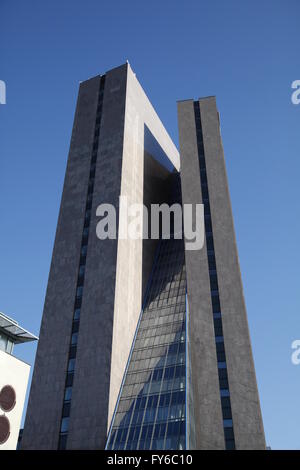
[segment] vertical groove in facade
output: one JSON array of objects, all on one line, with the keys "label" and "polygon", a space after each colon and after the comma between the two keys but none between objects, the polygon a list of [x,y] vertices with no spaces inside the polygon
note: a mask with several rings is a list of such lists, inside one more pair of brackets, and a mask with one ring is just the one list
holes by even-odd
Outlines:
[{"label": "vertical groove in facade", "polygon": [[[158,254],[151,277],[149,288],[144,300],[144,306],[138,328],[120,396],[117,404],[106,447],[108,450],[177,449],[185,449],[187,444],[186,435],[186,286],[184,244],[182,239],[176,240],[172,235],[170,239],[162,239],[158,248]],[[172,175],[176,181],[174,193],[180,191],[179,174]]]},{"label": "vertical groove in facade", "polygon": [[111,435],[114,423],[115,417],[119,407],[119,403],[122,396],[122,393],[125,381],[133,352],[136,339],[139,329],[140,324],[142,319],[143,312],[152,282],[153,274],[155,270],[160,250],[160,243],[156,250],[154,261],[151,274],[146,287],[145,296],[141,311],[137,325],[131,348],[129,356],[127,362],[118,397],[110,425],[105,450],[111,445]]},{"label": "vertical groove in facade", "polygon": [[58,449],[62,450],[66,449],[68,433],[68,426],[71,409],[72,395],[72,388],[75,370],[77,343],[80,324],[80,311],[84,286],[85,270],[85,266],[88,246],[89,232],[91,217],[91,211],[93,196],[95,175],[98,151],[99,144],[102,109],[105,80],[105,74],[100,79],[100,83],[98,95],[98,100],[94,133],[93,145],[91,159],[87,194],[81,245],[80,250],[80,257],[76,290],[76,296],[74,304],[74,314],[73,319],[67,370],[61,421],[60,432],[58,442]]},{"label": "vertical groove in facade", "polygon": [[[177,449],[184,449],[186,445],[185,434],[185,292],[186,288],[184,258],[184,249],[182,240],[161,240],[158,258],[142,318],[136,338],[129,366],[107,446],[108,450]],[[172,282],[178,286],[172,289]]]},{"label": "vertical groove in facade", "polygon": [[219,380],[224,430],[225,444],[226,449],[235,449],[235,444],[229,388],[225,349],[222,325],[222,317],[218,287],[218,278],[214,248],[213,233],[209,199],[209,194],[206,171],[205,155],[203,141],[199,101],[194,103],[194,109],[196,128],[198,153],[200,172],[202,199],[204,205],[205,227],[207,253],[209,268],[209,274],[215,336],[218,367]]}]

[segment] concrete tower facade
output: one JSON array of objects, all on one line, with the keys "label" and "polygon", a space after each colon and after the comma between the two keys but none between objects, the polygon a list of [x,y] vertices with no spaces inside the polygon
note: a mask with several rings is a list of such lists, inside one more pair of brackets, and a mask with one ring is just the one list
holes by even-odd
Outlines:
[{"label": "concrete tower facade", "polygon": [[[96,226],[99,219],[96,215],[96,207],[103,202],[116,206],[118,221],[119,195],[127,196],[129,203],[151,203],[159,198],[159,189],[170,172],[165,166],[179,168],[179,154],[128,63],[106,73],[81,83],[78,98],[48,284],[35,366],[22,443],[23,449],[92,448],[104,448],[108,429],[116,402],[142,303],[144,285],[152,268],[152,254],[155,247],[140,240],[99,240],[96,235]],[[144,171],[148,181],[144,186]]]},{"label": "concrete tower facade", "polygon": [[193,389],[197,444],[197,448],[224,448],[225,436],[225,448],[248,449],[265,449],[264,433],[248,327],[232,214],[222,143],[220,133],[219,114],[217,110],[215,97],[207,97],[198,101],[188,100],[178,102],[178,115],[181,168],[182,198],[185,203],[204,203],[206,241],[204,249],[197,252],[186,251],[187,286],[191,325],[192,363],[193,379]]}]

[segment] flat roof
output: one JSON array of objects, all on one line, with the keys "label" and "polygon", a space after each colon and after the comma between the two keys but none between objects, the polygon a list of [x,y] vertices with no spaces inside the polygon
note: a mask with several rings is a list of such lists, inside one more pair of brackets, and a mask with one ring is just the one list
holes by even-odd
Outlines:
[{"label": "flat roof", "polygon": [[7,336],[9,336],[12,341],[16,344],[38,340],[38,337],[29,332],[20,326],[16,321],[4,314],[4,313],[0,312],[0,332]]},{"label": "flat roof", "polygon": [[177,103],[188,101],[192,101],[195,102],[203,100],[210,98],[216,98],[216,95],[207,95],[209,96],[200,97],[197,99],[192,98],[188,99],[177,100]]}]

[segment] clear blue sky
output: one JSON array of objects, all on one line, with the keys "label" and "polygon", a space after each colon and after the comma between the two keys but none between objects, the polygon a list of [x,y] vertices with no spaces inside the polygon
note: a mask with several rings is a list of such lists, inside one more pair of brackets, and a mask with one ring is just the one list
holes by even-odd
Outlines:
[{"label": "clear blue sky", "polygon": [[[176,100],[216,94],[221,117],[221,126],[247,307],[267,442],[274,449],[300,448],[299,432],[300,412],[299,402],[300,382],[300,367],[291,364],[291,341],[300,338],[300,270],[299,237],[300,107],[291,103],[291,82],[300,78],[299,28],[300,4],[298,0],[272,0],[146,1],[54,1],[49,2],[1,0],[0,58],[0,78],[7,84],[7,104],[0,106],[1,203],[0,284],[0,310],[15,318],[26,328],[38,334],[41,319],[79,81],[101,73],[128,60],[173,139],[178,143],[177,130]],[[35,347],[27,344],[15,350],[24,360],[34,363]]]}]

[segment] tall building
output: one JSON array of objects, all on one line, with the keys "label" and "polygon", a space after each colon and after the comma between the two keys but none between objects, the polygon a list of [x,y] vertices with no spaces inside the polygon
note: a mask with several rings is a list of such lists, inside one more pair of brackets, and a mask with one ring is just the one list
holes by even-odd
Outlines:
[{"label": "tall building", "polygon": [[17,446],[21,420],[23,411],[30,370],[30,365],[17,358],[13,353],[15,345],[37,340],[38,338],[24,329],[13,319],[0,312],[0,450],[15,450]]},{"label": "tall building", "polygon": [[214,96],[195,101],[189,100],[178,102],[178,117],[181,166],[182,199],[184,203],[197,202],[204,204],[205,226],[205,248],[198,251],[186,251],[187,288],[190,324],[191,328],[191,360],[197,448],[224,448],[224,436],[226,449],[265,449],[265,440],[246,312],[227,179],[220,130],[219,117]]},{"label": "tall building", "polygon": [[[178,102],[180,155],[127,63],[108,72],[80,84],[72,135],[35,366],[21,448],[28,449],[222,449],[265,448],[264,436],[241,282],[215,98]],[[205,246],[197,251],[189,251],[173,231],[169,239],[125,239],[119,230],[124,210],[118,196],[126,196],[129,203],[144,204],[148,209],[153,204],[205,204]],[[117,209],[117,239],[98,239],[96,229],[99,219],[97,208],[101,203],[109,203]]]}]

